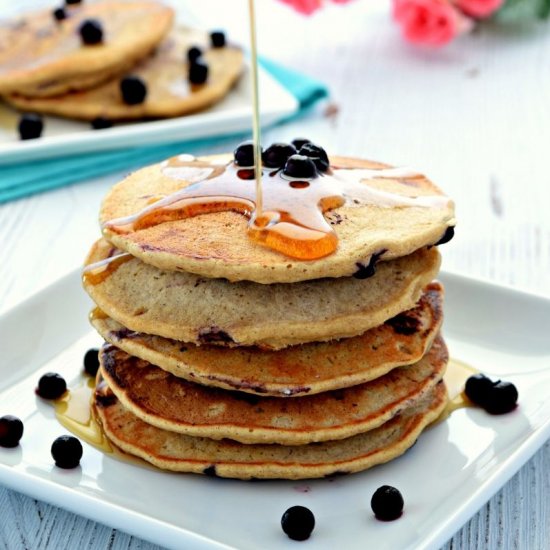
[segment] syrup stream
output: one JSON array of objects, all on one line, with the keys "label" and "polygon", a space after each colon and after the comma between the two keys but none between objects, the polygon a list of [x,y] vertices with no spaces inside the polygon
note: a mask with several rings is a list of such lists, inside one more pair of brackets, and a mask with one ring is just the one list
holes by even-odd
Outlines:
[{"label": "syrup stream", "polygon": [[249,14],[250,32],[251,54],[252,95],[253,97],[253,131],[254,167],[256,187],[255,207],[254,220],[261,216],[263,209],[262,179],[261,170],[262,166],[261,157],[261,133],[259,107],[258,72],[257,50],[256,27],[255,11],[254,0],[249,0]]}]

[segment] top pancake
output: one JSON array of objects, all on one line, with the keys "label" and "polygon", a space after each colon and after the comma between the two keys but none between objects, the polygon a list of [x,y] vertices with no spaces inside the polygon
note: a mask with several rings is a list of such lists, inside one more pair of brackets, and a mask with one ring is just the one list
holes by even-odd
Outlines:
[{"label": "top pancake", "polygon": [[[233,47],[209,48],[209,37],[207,33],[185,28],[177,28],[158,47],[154,53],[131,69],[131,74],[140,77],[147,85],[147,95],[144,102],[134,105],[128,105],[122,99],[120,91],[120,79],[116,78],[91,89],[48,98],[30,98],[17,95],[6,96],[6,100],[22,110],[48,113],[77,119],[92,120],[98,117],[102,117],[112,120],[125,120],[147,118],[175,117],[202,109],[222,99],[230,89],[242,71],[243,54],[239,48]],[[186,59],[186,52],[192,46],[200,46],[203,51],[203,58],[209,68],[208,81],[202,85],[190,85],[187,80],[189,68]]]},{"label": "top pancake", "polygon": [[[0,22],[0,94],[19,93],[23,95],[45,97],[60,94],[70,90],[88,88],[127,69],[151,52],[170,30],[173,19],[173,10],[159,3],[149,0],[122,1],[111,0],[97,3],[88,2],[66,7],[67,19],[57,22],[51,9],[31,13],[14,20]],[[103,42],[95,45],[83,45],[78,29],[85,19],[97,19],[103,27]]]},{"label": "top pancake", "polygon": [[[348,197],[344,206],[329,211],[324,215],[338,236],[338,247],[334,253],[316,260],[297,260],[259,244],[247,235],[248,220],[244,215],[231,211],[209,213],[162,223],[124,233],[112,226],[103,226],[104,237],[116,246],[147,263],[166,270],[180,270],[214,278],[225,278],[231,281],[248,280],[260,283],[293,282],[330,277],[352,276],[362,266],[368,265],[372,257],[388,260],[408,255],[419,248],[437,243],[454,223],[454,206],[433,183],[423,176],[410,173],[398,179],[388,176],[358,181],[359,186],[368,186],[375,199],[357,204],[354,197]],[[100,213],[101,224],[137,213],[155,201],[190,185],[182,176],[176,176],[161,163],[135,172],[112,188],[104,200]],[[233,158],[229,154],[187,160],[185,168],[195,182],[204,180],[225,164],[229,166]],[[381,170],[387,166],[369,161],[342,157],[331,157],[331,166],[340,168]],[[404,205],[412,197],[421,197],[429,206]],[[381,204],[378,196],[386,197],[386,204]],[[303,194],[303,190],[291,189],[290,191]],[[312,180],[312,186],[321,180]],[[264,200],[267,192],[264,185]]]}]

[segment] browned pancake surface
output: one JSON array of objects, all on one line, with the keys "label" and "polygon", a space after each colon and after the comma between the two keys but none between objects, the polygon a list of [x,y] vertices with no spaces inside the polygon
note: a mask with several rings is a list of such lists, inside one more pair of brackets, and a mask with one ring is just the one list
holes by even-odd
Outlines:
[{"label": "browned pancake surface", "polygon": [[[247,280],[269,284],[279,282],[295,282],[326,277],[349,277],[369,263],[374,254],[384,261],[408,255],[425,246],[437,243],[449,227],[455,224],[453,203],[445,198],[442,192],[423,175],[413,178],[379,178],[364,180],[361,184],[398,198],[427,197],[439,199],[436,206],[424,207],[396,205],[390,207],[358,202],[352,196],[342,207],[326,212],[325,216],[338,238],[338,246],[335,252],[316,260],[298,260],[264,246],[248,236],[248,218],[233,211],[222,211],[169,221],[122,235],[110,226],[104,226],[104,236],[116,246],[152,265],[169,270],[181,270],[209,277],[222,277],[232,281]],[[135,172],[113,187],[103,202],[99,218],[102,223],[137,213],[151,204],[155,198],[162,198],[190,185],[190,181],[170,176],[161,163]],[[346,157],[331,157],[331,164],[341,168],[378,170],[387,166],[376,162]],[[204,172],[205,163],[213,170],[232,160],[231,154],[199,158],[192,161]],[[289,196],[287,202],[300,201],[299,189],[288,190],[285,183],[284,193],[297,193],[295,197]],[[307,208],[318,208],[314,203]]]},{"label": "browned pancake surface", "polygon": [[111,345],[104,346],[100,352],[102,376],[123,405],[142,420],[163,429],[189,435],[217,439],[228,438],[244,443],[275,443],[289,445],[301,445],[313,442],[342,439],[374,429],[390,419],[401,411],[414,406],[442,379],[448,359],[448,351],[440,336],[423,359],[412,365],[395,369],[384,376],[370,382],[345,389],[292,399],[269,397],[257,397],[246,394],[202,386],[176,377],[143,360],[133,357]]},{"label": "browned pancake surface", "polygon": [[446,388],[441,381],[421,402],[374,430],[345,439],[299,446],[269,445],[246,445],[226,439],[220,440],[188,436],[160,429],[144,422],[123,407],[106,384],[100,384],[96,391],[94,401],[98,416],[108,437],[122,450],[142,458],[160,468],[174,471],[200,473],[240,479],[260,478],[297,479],[316,478],[338,473],[350,473],[360,471],[388,461],[400,455],[412,446],[424,428],[441,414],[447,402]]},{"label": "browned pancake surface", "polygon": [[[91,89],[48,98],[31,98],[15,95],[6,97],[7,101],[21,109],[54,114],[78,119],[91,120],[102,117],[112,120],[123,120],[149,118],[174,117],[199,110],[209,106],[223,98],[231,88],[241,73],[243,64],[243,55],[241,50],[235,47],[209,48],[206,33],[181,28],[173,31],[152,55],[131,69],[131,74],[140,77],[147,87],[147,94],[144,101],[136,105],[128,105],[123,101],[120,90],[121,76]],[[189,66],[185,60],[187,51],[193,45],[200,45],[204,50],[203,58],[209,69],[208,81],[202,85],[192,85],[188,83]]]},{"label": "browned pancake surface", "polygon": [[[245,281],[234,284],[222,279],[207,279],[189,273],[161,270],[129,256],[120,263],[111,263],[113,269],[89,270],[84,279],[84,287],[96,304],[111,317],[131,330],[199,344],[241,345],[258,345],[275,349],[306,342],[329,340],[359,335],[398,314],[413,307],[421,296],[422,290],[435,276],[439,268],[440,256],[436,248],[420,250],[407,257],[380,263],[375,276],[362,280],[354,278],[323,279],[293,284],[279,284],[263,285]],[[117,252],[105,241],[101,240],[94,245],[87,260],[88,264],[105,260]]]},{"label": "browned pancake surface", "polygon": [[328,342],[320,342],[288,347],[277,351],[263,350],[257,347],[239,347],[227,349],[217,346],[186,344],[166,338],[131,331],[96,309],[91,316],[92,324],[104,339],[132,355],[148,361],[177,376],[200,384],[266,396],[303,396],[356,385],[382,376],[393,368],[418,361],[430,346],[442,323],[443,288],[439,282],[431,282],[425,290],[416,307],[397,316],[357,337]]},{"label": "browned pancake surface", "polygon": [[[18,19],[0,22],[0,93],[19,93],[23,95],[44,97],[59,94],[72,89],[80,89],[90,87],[129,67],[149,53],[168,34],[174,16],[171,9],[157,2],[149,0],[137,0],[125,1],[109,0],[102,2],[83,2],[78,5],[66,6],[67,19],[57,22],[53,16],[53,8],[24,15]],[[103,42],[95,45],[83,45],[78,29],[85,19],[96,19],[101,23],[104,33]]]}]

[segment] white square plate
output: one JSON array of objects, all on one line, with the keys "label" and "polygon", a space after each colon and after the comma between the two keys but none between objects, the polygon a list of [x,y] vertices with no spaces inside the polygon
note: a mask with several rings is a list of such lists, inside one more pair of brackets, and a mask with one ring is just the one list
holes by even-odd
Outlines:
[{"label": "white square plate", "polygon": [[[75,121],[51,116],[44,116],[44,135],[40,139],[20,141],[17,131],[19,115],[15,110],[0,102],[0,165],[29,160],[43,159],[80,153],[87,153],[210,137],[233,133],[250,131],[252,120],[252,93],[249,68],[246,64],[242,77],[224,99],[207,110],[185,116],[170,119],[116,124],[111,129],[93,130],[88,122]],[[262,125],[267,126],[296,112],[299,106],[297,100],[267,72],[260,67],[259,76],[260,106]]]},{"label": "white square plate", "polygon": [[[505,483],[550,435],[550,300],[451,274],[441,274],[447,289],[445,335],[453,357],[466,362],[487,374],[513,381],[519,389],[520,405],[513,413],[493,417],[477,409],[460,409],[444,422],[427,430],[412,449],[395,461],[360,474],[308,482],[245,482],[163,472],[116,460],[86,445],[80,469],[64,471],[53,466],[49,450],[53,439],[66,431],[56,422],[52,408],[33,395],[39,375],[50,370],[60,372],[70,384],[79,377],[84,351],[100,342],[86,321],[90,303],[80,287],[80,275],[74,272],[0,318],[0,414],[15,414],[25,422],[25,434],[18,449],[0,449],[0,482],[15,489],[171,548],[297,548],[282,532],[279,521],[285,509],[298,503],[312,509],[318,522],[307,548],[346,548],[407,549],[438,548]],[[405,497],[405,513],[398,521],[385,523],[374,520],[369,505],[372,492],[383,483],[399,487]]]}]

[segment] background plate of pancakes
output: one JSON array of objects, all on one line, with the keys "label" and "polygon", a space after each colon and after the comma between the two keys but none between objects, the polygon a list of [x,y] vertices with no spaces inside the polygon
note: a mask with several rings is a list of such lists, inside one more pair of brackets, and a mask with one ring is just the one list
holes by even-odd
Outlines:
[{"label": "background plate of pancakes", "polygon": [[[151,54],[151,43],[141,45],[144,54],[128,68],[117,65],[113,69],[115,76],[83,92],[64,92],[48,97],[41,97],[35,83],[36,79],[46,82],[56,81],[48,72],[35,76],[32,72],[10,76],[10,80],[19,77],[17,94],[4,88],[5,101],[0,101],[0,164],[72,154],[186,140],[248,131],[252,114],[251,77],[246,56],[242,65],[236,66],[238,60],[226,58],[241,48],[235,42],[236,37],[227,36],[227,48],[209,48],[208,33],[210,29],[184,10],[178,8],[178,19],[165,23],[166,31],[161,38],[152,36],[158,43]],[[260,67],[259,78],[262,123],[268,125],[293,113],[298,109],[297,99]],[[192,105],[180,104],[179,96],[188,97],[185,56],[188,47],[197,44],[203,48],[205,59],[210,69],[209,77],[204,89],[193,92]],[[157,83],[153,94],[150,89],[145,103],[134,107],[123,105],[119,99],[112,99],[118,92],[117,82],[126,73],[153,79]],[[0,23],[16,19],[19,15],[44,12],[45,24],[51,26],[42,33],[59,30],[51,13],[53,4],[48,1],[19,2],[16,7],[2,0],[0,4]],[[15,107],[24,112],[58,113],[68,118],[44,114],[44,131],[41,138],[21,141],[17,129],[19,114]],[[90,123],[98,115],[115,120],[112,128],[93,130]],[[172,85],[176,80],[178,66],[176,60],[181,58],[181,86]],[[219,74],[231,66],[239,76]],[[81,86],[83,76],[72,80],[70,85]],[[94,78],[101,78],[105,68],[92,73]],[[109,113],[102,114],[106,105],[111,105]],[[23,43],[22,51],[34,50]],[[70,43],[76,52],[80,45]],[[33,59],[29,57],[29,66],[33,68]],[[189,110],[189,114],[177,114],[183,110]],[[88,62],[78,61],[77,68]],[[82,13],[82,18],[95,15]],[[6,54],[10,59],[11,53],[6,48]],[[3,33],[11,32],[9,25]],[[91,76],[86,75],[83,86]],[[113,0],[112,4],[120,4],[119,0]],[[60,23],[67,26],[69,19]],[[166,5],[175,4],[167,0]],[[91,2],[82,6],[93,6]],[[76,40],[70,36],[67,40]]]},{"label": "background plate of pancakes", "polygon": [[[5,485],[171,548],[290,548],[293,544],[280,529],[280,516],[291,505],[305,505],[315,513],[317,524],[307,548],[364,548],[366,540],[374,548],[439,548],[534,452],[550,435],[550,342],[550,300],[454,275],[440,275],[445,288],[445,339],[454,359],[463,361],[493,377],[510,380],[519,388],[519,407],[509,415],[491,416],[479,409],[460,409],[444,421],[426,430],[415,446],[394,461],[357,474],[310,481],[241,481],[165,472],[115,458],[86,445],[80,469],[65,472],[53,467],[49,451],[52,440],[66,431],[56,421],[52,407],[35,396],[34,389],[41,374],[48,371],[58,371],[73,388],[78,382],[84,352],[101,342],[86,320],[91,304],[81,291],[80,273],[76,271],[0,318],[1,359],[0,366],[0,414],[15,414],[25,422],[25,435],[18,449],[0,449],[0,481]],[[398,487],[405,497],[405,513],[399,520],[385,524],[374,519],[369,504],[373,491],[383,483]]]}]

